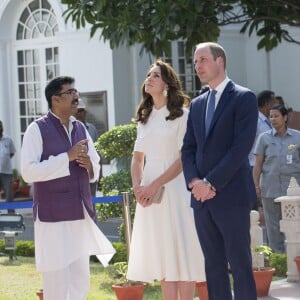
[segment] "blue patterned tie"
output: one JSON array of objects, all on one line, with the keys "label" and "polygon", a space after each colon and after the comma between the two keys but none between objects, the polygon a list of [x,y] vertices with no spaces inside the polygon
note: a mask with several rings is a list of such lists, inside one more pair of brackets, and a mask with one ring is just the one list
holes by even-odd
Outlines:
[{"label": "blue patterned tie", "polygon": [[206,136],[207,136],[213,116],[215,109],[215,96],[217,92],[216,90],[211,90],[209,96],[207,107],[207,111],[205,125],[205,130]]}]

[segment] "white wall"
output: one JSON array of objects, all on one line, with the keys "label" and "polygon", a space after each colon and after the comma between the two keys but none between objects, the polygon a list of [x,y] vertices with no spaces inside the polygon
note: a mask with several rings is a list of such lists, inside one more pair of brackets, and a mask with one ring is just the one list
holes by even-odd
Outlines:
[{"label": "white wall", "polygon": [[109,127],[112,127],[115,123],[114,93],[112,59],[112,51],[107,43],[100,42],[97,38],[91,39],[89,37],[89,32],[87,31],[78,31],[59,33],[57,36],[59,40],[59,49],[60,53],[59,57],[60,61],[60,72],[62,75],[66,75],[74,77],[76,81],[76,86],[79,91],[83,93],[88,92],[103,91],[107,91],[108,117]]},{"label": "white wall", "polygon": [[[300,45],[289,43],[283,41],[279,46],[268,53],[263,49],[257,51],[257,44],[259,40],[256,36],[249,37],[248,34],[239,34],[239,27],[232,26],[222,27],[219,43],[224,46],[228,57],[228,62],[227,66],[228,74],[235,82],[248,87],[256,93],[266,89],[274,90],[275,94],[283,97],[288,107],[292,107],[295,110],[300,111],[300,105],[299,96],[300,92],[300,62],[299,57],[300,49]],[[290,29],[294,37],[300,39],[300,29]]]},{"label": "white wall", "polygon": [[[271,67],[270,65],[271,73],[271,77],[272,89],[276,91],[276,94],[281,95],[287,104],[295,110],[300,112],[300,61],[299,57],[300,51],[300,45],[292,44],[286,43],[288,42],[284,42],[278,46],[278,48],[274,49],[270,55],[271,57]],[[298,38],[300,39],[299,35]]]}]

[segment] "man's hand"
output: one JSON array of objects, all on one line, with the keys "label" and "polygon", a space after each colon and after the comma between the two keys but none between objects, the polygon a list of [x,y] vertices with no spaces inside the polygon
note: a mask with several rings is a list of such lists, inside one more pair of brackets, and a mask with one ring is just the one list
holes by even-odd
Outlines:
[{"label": "man's hand", "polygon": [[196,200],[203,202],[207,200],[211,199],[216,195],[216,191],[215,191],[205,184],[203,180],[198,179],[194,179],[189,185],[189,188],[191,188],[191,191]]},{"label": "man's hand", "polygon": [[77,160],[85,154],[86,156],[87,151],[87,147],[88,139],[84,139],[75,144],[67,153],[69,158],[69,161]]},{"label": "man's hand", "polygon": [[88,171],[92,170],[92,164],[90,158],[87,154],[86,152],[83,152],[79,154],[77,159],[76,160],[76,161],[80,167],[82,167],[88,170]]}]

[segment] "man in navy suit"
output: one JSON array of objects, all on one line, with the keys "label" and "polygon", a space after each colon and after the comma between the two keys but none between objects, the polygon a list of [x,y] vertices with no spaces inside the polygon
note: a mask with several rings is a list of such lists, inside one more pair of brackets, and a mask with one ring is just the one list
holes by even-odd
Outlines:
[{"label": "man in navy suit", "polygon": [[[191,205],[194,210],[195,223],[201,245],[205,258],[205,267],[210,300],[232,300],[228,271],[229,262],[234,281],[234,292],[235,300],[256,300],[255,282],[253,278],[250,242],[250,208],[256,196],[248,158],[256,133],[258,113],[257,103],[255,95],[247,88],[237,85],[228,78],[226,72],[226,55],[224,49],[218,44],[209,42],[198,44],[194,53],[194,63],[196,72],[201,82],[209,85],[210,90],[194,99],[191,104],[186,133],[184,139],[182,150],[183,169],[187,185],[192,194]],[[208,116],[207,107],[209,101],[215,101],[212,119],[209,125],[205,125]]]}]

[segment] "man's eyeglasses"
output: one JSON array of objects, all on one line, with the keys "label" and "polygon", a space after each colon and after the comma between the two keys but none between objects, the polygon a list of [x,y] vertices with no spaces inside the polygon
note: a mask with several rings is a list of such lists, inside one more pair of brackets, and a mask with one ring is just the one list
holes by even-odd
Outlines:
[{"label": "man's eyeglasses", "polygon": [[60,96],[64,94],[70,95],[73,94],[79,94],[78,90],[77,89],[73,89],[73,88],[66,91],[62,92],[61,92],[55,95]]}]

